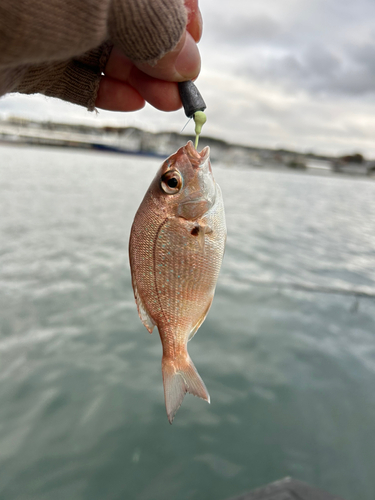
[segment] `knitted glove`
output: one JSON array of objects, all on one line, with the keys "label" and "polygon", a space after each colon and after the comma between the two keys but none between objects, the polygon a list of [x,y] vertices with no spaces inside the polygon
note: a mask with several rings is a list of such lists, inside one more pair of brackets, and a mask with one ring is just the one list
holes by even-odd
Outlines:
[{"label": "knitted glove", "polygon": [[149,61],[158,59],[174,48],[181,37],[187,21],[186,11],[181,1],[165,0],[140,0],[136,1],[112,0],[108,25],[110,38],[113,43],[121,48],[125,55],[134,61]]},{"label": "knitted glove", "polygon": [[95,102],[99,86],[101,75],[105,68],[107,60],[112,49],[112,44],[105,42],[102,46],[89,52],[78,58],[60,62],[29,66],[23,74],[19,82],[13,91],[28,94],[41,93],[47,96],[59,98],[72,103],[86,106],[90,112],[95,109]]},{"label": "knitted glove", "polygon": [[183,0],[82,0],[70,2],[63,0],[1,0],[0,7],[0,95],[7,92],[40,93],[82,105],[93,111],[102,72],[106,65],[113,44],[118,45],[129,58],[135,61],[152,61],[161,57],[176,46],[183,33],[187,18]]}]

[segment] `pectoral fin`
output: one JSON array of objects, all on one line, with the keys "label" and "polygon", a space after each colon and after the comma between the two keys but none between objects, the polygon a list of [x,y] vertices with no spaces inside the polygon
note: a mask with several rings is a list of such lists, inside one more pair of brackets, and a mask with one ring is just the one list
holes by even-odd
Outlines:
[{"label": "pectoral fin", "polygon": [[200,248],[204,253],[205,247],[205,235],[211,233],[212,233],[212,228],[209,226],[205,224],[197,223],[193,223],[190,230],[190,234],[195,237],[196,237]]}]

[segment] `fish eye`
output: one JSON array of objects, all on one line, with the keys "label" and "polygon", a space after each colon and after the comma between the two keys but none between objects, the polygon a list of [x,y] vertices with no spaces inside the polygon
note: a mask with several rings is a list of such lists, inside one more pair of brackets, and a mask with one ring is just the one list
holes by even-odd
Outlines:
[{"label": "fish eye", "polygon": [[170,170],[163,175],[161,179],[161,187],[164,192],[168,194],[176,194],[181,190],[183,182],[182,183],[182,178],[179,172],[175,170]]}]

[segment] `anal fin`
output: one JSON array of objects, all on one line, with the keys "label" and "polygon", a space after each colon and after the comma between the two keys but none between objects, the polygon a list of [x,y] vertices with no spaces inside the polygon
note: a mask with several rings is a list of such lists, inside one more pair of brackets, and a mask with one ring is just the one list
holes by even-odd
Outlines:
[{"label": "anal fin", "polygon": [[204,321],[207,315],[212,304],[213,298],[212,298],[209,303],[206,309],[197,322],[192,329],[189,334],[188,341],[189,341],[193,338],[197,331]]}]

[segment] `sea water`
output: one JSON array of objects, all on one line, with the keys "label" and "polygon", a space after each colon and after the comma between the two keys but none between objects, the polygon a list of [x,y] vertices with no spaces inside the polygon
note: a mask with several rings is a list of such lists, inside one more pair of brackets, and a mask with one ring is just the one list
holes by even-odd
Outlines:
[{"label": "sea water", "polygon": [[161,345],[156,330],[151,337],[139,320],[132,292],[127,246],[132,219],[161,160],[72,150],[1,146],[0,151],[0,498],[16,500],[163,500],[224,499],[289,475],[348,499],[374,500],[375,494],[375,182],[365,179],[244,169],[213,164],[214,174],[222,189],[226,208],[228,232],[227,248],[214,302],[205,322],[189,346],[189,352],[211,395],[211,405],[188,394],[170,427],[165,413],[161,371]]}]

